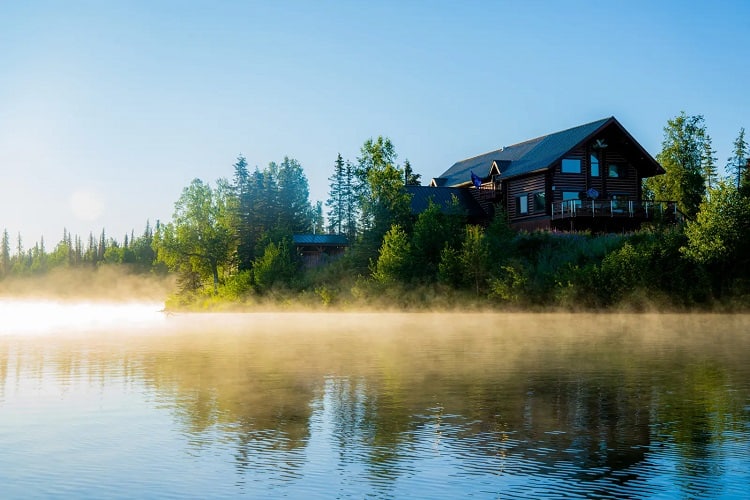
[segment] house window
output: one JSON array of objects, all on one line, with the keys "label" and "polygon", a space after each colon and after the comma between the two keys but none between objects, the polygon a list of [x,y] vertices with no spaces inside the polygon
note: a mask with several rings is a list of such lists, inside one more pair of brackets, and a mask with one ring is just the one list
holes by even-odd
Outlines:
[{"label": "house window", "polygon": [[621,178],[625,177],[626,170],[624,165],[620,164],[615,164],[613,163],[608,165],[608,177],[613,178]]},{"label": "house window", "polygon": [[579,192],[575,192],[565,191],[562,193],[562,197],[563,201],[569,201],[574,200],[574,203],[576,207],[581,207],[581,201],[579,197]]},{"label": "house window", "polygon": [[516,196],[516,211],[517,215],[523,215],[528,214],[528,197],[526,193],[522,195]]},{"label": "house window", "polygon": [[533,194],[534,208],[534,213],[545,213],[547,208],[546,195],[545,191],[541,191]]},{"label": "house window", "polygon": [[599,160],[597,155],[595,154],[591,154],[590,157],[590,173],[591,177],[597,177],[600,175],[599,164]]},{"label": "house window", "polygon": [[610,195],[612,201],[611,205],[612,209],[615,213],[620,213],[624,212],[628,205],[628,197],[627,193],[612,192]]},{"label": "house window", "polygon": [[581,159],[562,159],[561,172],[564,173],[568,173],[581,174]]}]

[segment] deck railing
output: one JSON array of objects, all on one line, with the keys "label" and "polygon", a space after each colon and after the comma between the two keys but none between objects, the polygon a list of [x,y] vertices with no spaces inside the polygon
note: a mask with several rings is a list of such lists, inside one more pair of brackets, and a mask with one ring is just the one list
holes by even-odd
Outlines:
[{"label": "deck railing", "polygon": [[574,217],[625,217],[647,219],[651,219],[655,216],[678,216],[677,203],[672,201],[645,201],[623,200],[589,200],[573,199],[554,203],[551,207],[551,216],[553,220]]}]

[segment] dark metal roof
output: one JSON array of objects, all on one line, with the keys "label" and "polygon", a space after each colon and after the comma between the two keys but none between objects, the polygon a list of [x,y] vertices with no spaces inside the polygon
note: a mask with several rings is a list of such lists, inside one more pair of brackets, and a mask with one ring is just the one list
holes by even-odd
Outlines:
[{"label": "dark metal roof", "polygon": [[459,209],[463,211],[468,217],[484,217],[488,215],[479,203],[472,195],[470,190],[475,188],[438,187],[422,186],[406,186],[407,191],[411,195],[411,214],[420,214],[428,208],[430,200],[445,212],[453,208],[452,202],[454,194],[459,203]]},{"label": "dark metal roof", "polygon": [[296,234],[292,236],[294,245],[307,245],[340,246],[348,246],[348,241],[345,235],[322,234]]},{"label": "dark metal roof", "polygon": [[569,151],[588,138],[611,121],[616,122],[614,116],[572,128],[512,145],[471,158],[457,162],[441,175],[441,179],[447,179],[444,184],[454,186],[471,182],[471,171],[485,180],[489,175],[493,161],[497,161],[503,178],[509,178],[549,167]]}]

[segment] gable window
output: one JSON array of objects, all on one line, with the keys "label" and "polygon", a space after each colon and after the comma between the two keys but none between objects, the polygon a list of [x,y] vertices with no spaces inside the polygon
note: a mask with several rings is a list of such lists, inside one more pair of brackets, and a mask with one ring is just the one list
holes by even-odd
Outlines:
[{"label": "gable window", "polygon": [[567,158],[562,160],[561,169],[561,173],[568,173],[581,174],[581,159],[569,159]]},{"label": "gable window", "polygon": [[600,174],[599,165],[599,161],[598,157],[595,153],[590,155],[590,176],[593,177],[598,177]]},{"label": "gable window", "polygon": [[608,165],[608,177],[613,178],[621,178],[625,177],[626,172],[625,165],[612,163]]},{"label": "gable window", "polygon": [[528,214],[528,195],[524,193],[524,194],[515,197],[516,203],[516,215],[523,215]]},{"label": "gable window", "polygon": [[541,191],[533,194],[534,212],[537,213],[545,213],[547,208],[546,195],[545,191]]}]

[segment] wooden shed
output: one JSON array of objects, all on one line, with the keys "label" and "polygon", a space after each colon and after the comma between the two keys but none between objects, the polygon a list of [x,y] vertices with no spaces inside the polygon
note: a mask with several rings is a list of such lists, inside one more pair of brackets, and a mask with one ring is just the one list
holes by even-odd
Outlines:
[{"label": "wooden shed", "polygon": [[329,262],[341,256],[349,245],[347,238],[343,235],[321,234],[294,234],[293,241],[297,253],[302,259],[303,263],[306,268],[312,268]]}]

